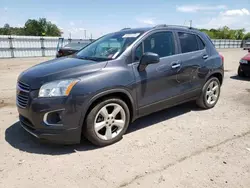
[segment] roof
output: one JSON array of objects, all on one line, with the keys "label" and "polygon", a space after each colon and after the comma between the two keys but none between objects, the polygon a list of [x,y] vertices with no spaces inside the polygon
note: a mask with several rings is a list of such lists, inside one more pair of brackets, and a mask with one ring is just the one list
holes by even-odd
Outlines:
[{"label": "roof", "polygon": [[151,30],[157,29],[161,29],[166,28],[171,29],[186,30],[199,31],[198,29],[186,26],[176,25],[172,25],[160,24],[162,25],[157,25],[153,27],[141,28],[126,28],[122,29],[119,31],[117,32],[123,32],[123,31],[127,33],[130,32],[145,32]]}]

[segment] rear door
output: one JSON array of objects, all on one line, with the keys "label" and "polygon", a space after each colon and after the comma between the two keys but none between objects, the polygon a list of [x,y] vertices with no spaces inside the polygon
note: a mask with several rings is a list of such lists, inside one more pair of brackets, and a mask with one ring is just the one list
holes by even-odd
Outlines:
[{"label": "rear door", "polygon": [[186,32],[177,32],[181,54],[180,53],[181,65],[182,65],[177,75],[177,82],[179,82],[181,86],[181,89],[182,93],[186,93],[191,92],[195,95],[197,94],[192,92],[193,91],[202,87],[204,77],[207,70],[205,64],[206,66],[206,59],[208,58],[208,54],[206,50],[205,44],[199,36],[195,34]]}]

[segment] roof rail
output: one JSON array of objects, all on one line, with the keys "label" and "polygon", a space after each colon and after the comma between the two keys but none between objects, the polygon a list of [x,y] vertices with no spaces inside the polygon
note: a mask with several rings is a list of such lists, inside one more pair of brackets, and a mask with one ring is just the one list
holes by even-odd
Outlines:
[{"label": "roof rail", "polygon": [[156,25],[154,28],[167,27],[167,25],[165,24],[158,24],[160,25]]},{"label": "roof rail", "polygon": [[157,25],[153,28],[169,27],[181,28],[188,29],[195,29],[195,28],[187,26],[177,25],[173,25],[159,24],[161,25]]},{"label": "roof rail", "polygon": [[128,30],[132,28],[123,28],[122,30],[121,28],[121,32],[123,30]]}]

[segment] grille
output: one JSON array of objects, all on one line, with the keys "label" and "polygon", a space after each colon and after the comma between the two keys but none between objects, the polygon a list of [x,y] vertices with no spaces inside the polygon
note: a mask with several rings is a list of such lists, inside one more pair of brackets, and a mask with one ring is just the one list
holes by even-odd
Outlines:
[{"label": "grille", "polygon": [[17,85],[17,105],[22,108],[26,108],[28,104],[29,98],[29,93],[30,89],[29,85],[25,84],[21,82],[18,82]]},{"label": "grille", "polygon": [[19,89],[24,91],[29,92],[30,88],[29,85],[28,85],[24,83],[19,81],[18,84]]}]

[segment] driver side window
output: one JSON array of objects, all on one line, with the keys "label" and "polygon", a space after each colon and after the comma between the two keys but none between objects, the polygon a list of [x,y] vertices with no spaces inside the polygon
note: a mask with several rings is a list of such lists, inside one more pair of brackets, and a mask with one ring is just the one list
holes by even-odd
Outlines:
[{"label": "driver side window", "polygon": [[136,48],[135,52],[135,56],[134,61],[139,61],[142,56],[145,52],[151,52],[155,53],[159,55],[159,57],[165,57],[170,56],[175,54],[175,45],[174,40],[173,33],[169,31],[164,31],[166,32],[158,32],[153,34],[148,37]]}]

